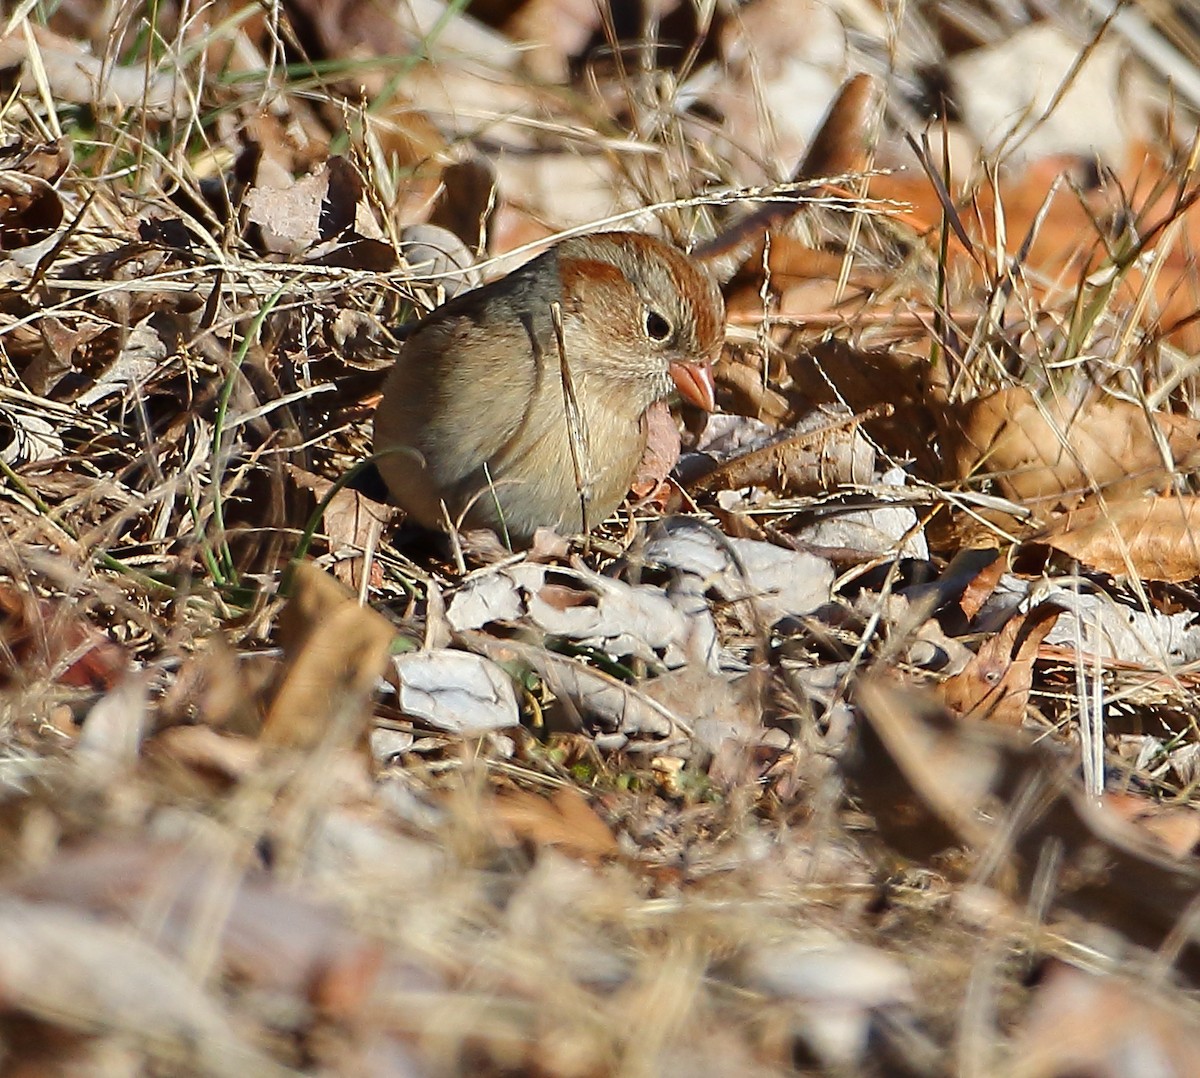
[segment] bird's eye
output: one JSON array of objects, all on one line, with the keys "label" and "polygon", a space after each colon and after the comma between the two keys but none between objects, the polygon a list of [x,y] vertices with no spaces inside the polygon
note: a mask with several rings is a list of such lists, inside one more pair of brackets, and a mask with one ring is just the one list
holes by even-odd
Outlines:
[{"label": "bird's eye", "polygon": [[647,308],[645,315],[645,332],[650,339],[660,342],[664,341],[670,336],[671,326],[667,318],[657,311]]}]

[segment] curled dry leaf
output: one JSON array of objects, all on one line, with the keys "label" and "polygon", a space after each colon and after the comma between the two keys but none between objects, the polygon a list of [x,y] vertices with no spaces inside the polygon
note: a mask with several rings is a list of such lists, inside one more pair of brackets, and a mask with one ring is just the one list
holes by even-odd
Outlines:
[{"label": "curled dry leaf", "polygon": [[1041,644],[1063,611],[1061,607],[1043,603],[1028,614],[1013,616],[997,634],[984,643],[966,669],[942,682],[938,689],[947,708],[964,718],[984,720],[1007,726],[1020,726],[1024,720],[1032,684],[1033,664]]},{"label": "curled dry leaf", "polygon": [[786,396],[764,384],[761,372],[747,363],[720,361],[716,366],[714,375],[721,397],[721,409],[776,425],[789,422],[794,418],[792,405]]},{"label": "curled dry leaf", "polygon": [[1063,155],[1098,158],[1111,168],[1124,165],[1130,137],[1130,111],[1126,106],[1131,84],[1123,48],[1114,34],[1092,42],[1085,50],[1052,19],[1024,27],[951,59],[947,71],[963,121],[989,157],[1002,150],[1004,162],[1011,165]]},{"label": "curled dry leaf", "polygon": [[499,824],[513,836],[538,845],[554,846],[570,854],[593,862],[619,853],[617,841],[610,828],[600,818],[575,787],[561,787],[548,798],[520,789],[504,790],[491,802],[491,813]]},{"label": "curled dry leaf", "polygon": [[680,518],[664,522],[646,545],[643,555],[648,564],[698,576],[705,586],[728,601],[744,601],[770,626],[786,615],[800,616],[809,613],[828,601],[834,574],[829,562],[810,554],[784,549],[765,542],[726,537],[689,519]]},{"label": "curled dry leaf", "polygon": [[63,443],[55,425],[34,412],[12,408],[0,408],[0,460],[13,467],[52,459],[62,453]]},{"label": "curled dry leaf", "polygon": [[833,415],[817,410],[791,429],[780,432],[768,444],[726,461],[688,483],[689,489],[710,493],[753,486],[762,487],[780,494],[800,495],[822,492],[841,485],[869,483],[874,473],[875,456],[871,444],[863,435],[857,418],[845,414]]},{"label": "curled dry leaf", "polygon": [[1169,475],[1159,441],[1168,448],[1174,468],[1188,469],[1200,465],[1200,421],[1167,413],[1154,413],[1150,419],[1140,406],[1109,397],[1093,397],[1077,407],[1063,400],[1039,402],[1029,390],[1019,386],[964,403],[947,406],[943,414],[943,440],[952,469],[950,478],[964,480],[984,476],[991,477],[1005,496],[1021,504],[1041,501],[1078,500],[1096,486],[1115,497],[1119,491],[1144,491]]},{"label": "curled dry leaf", "polygon": [[128,652],[98,630],[74,603],[35,598],[25,590],[0,584],[0,687],[14,687],[38,677],[48,677],[64,685],[107,691],[117,684],[129,664]]},{"label": "curled dry leaf", "polygon": [[470,647],[487,655],[498,663],[519,662],[533,670],[558,699],[557,712],[566,728],[577,730],[586,728],[617,736],[605,743],[616,749],[631,739],[661,739],[687,729],[681,719],[645,694],[613,677],[595,670],[576,660],[513,640],[499,641],[478,632],[471,631],[461,634]]},{"label": "curled dry leaf", "polygon": [[1103,590],[1088,592],[1069,585],[1060,587],[1049,584],[1044,589],[1044,594],[1067,613],[1046,638],[1046,643],[1074,652],[1081,650],[1088,662],[1098,660],[1106,664],[1115,663],[1129,669],[1141,666],[1152,681],[1166,671],[1168,679],[1177,676],[1178,668],[1200,660],[1200,629],[1193,611],[1185,610],[1169,613],[1153,608],[1147,609],[1125,602]]},{"label": "curled dry leaf", "polygon": [[738,162],[745,176],[763,178],[761,162],[769,162],[768,175],[789,175],[820,124],[827,105],[834,97],[846,63],[845,31],[834,10],[816,0],[757,0],[741,7],[725,23],[718,42],[727,70],[709,96],[709,103],[721,112],[731,145],[722,148],[721,157]]},{"label": "curled dry leaf", "polygon": [[53,234],[63,221],[64,210],[61,198],[55,189],[46,180],[9,170],[0,171],[0,252],[8,252],[40,244]]},{"label": "curled dry leaf", "polygon": [[[356,592],[360,589],[364,567],[364,553],[376,549],[385,526],[397,516],[396,510],[372,499],[349,487],[341,487],[330,499],[323,513],[323,531],[328,543],[329,553],[336,559],[332,569],[336,579]],[[314,500],[313,508],[333,490],[334,484],[324,478],[287,463],[284,471],[299,489],[311,492]],[[379,585],[379,565],[372,564],[372,584]]]},{"label": "curled dry leaf", "polygon": [[680,605],[658,587],[633,585],[580,568],[561,568],[526,562],[473,575],[454,596],[448,607],[447,617],[454,631],[477,629],[493,623],[529,622],[545,633],[595,647],[616,658],[634,657],[675,668],[687,662],[687,644],[696,619],[705,619],[707,612]]},{"label": "curled dry leaf", "polygon": [[1144,830],[1177,857],[1184,857],[1192,853],[1200,839],[1200,811],[1191,805],[1165,805],[1149,797],[1130,793],[1105,793],[1103,801],[1106,808]]},{"label": "curled dry leaf", "polygon": [[469,736],[519,725],[520,715],[511,678],[496,664],[481,656],[453,649],[436,649],[393,656],[392,667],[401,710],[408,716],[418,719],[439,730]]},{"label": "curled dry leaf", "polygon": [[356,226],[363,189],[362,180],[352,165],[342,157],[332,157],[315,171],[283,187],[254,186],[246,194],[247,223],[259,225],[267,251],[293,255],[301,254],[321,242],[338,238]]},{"label": "curled dry leaf", "polygon": [[271,704],[261,735],[264,744],[310,749],[330,736],[350,740],[364,729],[377,681],[383,673],[395,630],[389,621],[376,611],[362,606],[342,585],[310,563],[296,565],[292,596],[280,617],[280,635],[286,657],[278,691]]},{"label": "curled dry leaf", "polygon": [[[965,844],[980,852],[994,846],[998,827],[1015,829],[1005,844],[1012,854],[993,876],[1021,905],[1050,896],[1051,905],[1103,923],[1140,947],[1156,951],[1169,941],[1178,967],[1194,984],[1200,979],[1200,930],[1179,912],[1191,908],[1200,889],[1200,867],[1192,858],[1179,858],[1138,827],[1092,801],[1083,791],[1070,760],[1044,744],[1030,744],[1013,730],[950,718],[925,695],[900,691],[878,679],[861,683],[856,695],[864,719],[856,751],[847,758],[847,773],[861,802],[874,816],[879,833],[904,855],[928,860],[951,846]],[[1046,866],[1056,869],[1047,882]]]},{"label": "curled dry leaf", "polygon": [[631,484],[631,490],[638,497],[645,497],[654,493],[671,472],[679,458],[681,444],[679,430],[666,401],[658,401],[651,406],[646,415],[648,439],[646,448]]},{"label": "curled dry leaf", "polygon": [[382,947],[349,929],[334,909],[303,898],[262,872],[230,873],[229,863],[177,845],[100,839],[56,856],[45,868],[17,885],[20,898],[51,904],[68,902],[98,916],[130,924],[143,924],[153,916],[156,944],[169,956],[183,957],[194,944],[194,932],[217,901],[225,913],[216,931],[217,959],[224,974],[245,984],[275,991],[341,1014],[364,1004],[383,961]]},{"label": "curled dry leaf", "polygon": [[[797,197],[823,188],[822,180],[863,170],[867,164],[871,125],[881,90],[880,83],[870,75],[858,73],[843,82],[822,120],[802,160],[790,178],[793,183],[812,181],[814,186],[797,192]],[[760,283],[766,232],[772,232],[772,252],[778,240],[790,247],[796,243],[782,227],[797,212],[798,204],[786,201],[774,201],[748,214],[712,240],[698,246],[694,254],[712,262],[720,277],[730,276],[740,265],[739,285],[730,299],[730,311],[761,308],[761,297],[756,294]],[[800,244],[808,254],[818,258],[825,254]],[[841,257],[834,255],[836,262],[841,263]]]},{"label": "curled dry leaf", "polygon": [[475,267],[476,260],[472,252],[458,235],[446,228],[426,223],[407,226],[400,233],[400,249],[405,264],[415,277],[430,279],[443,290],[447,299],[479,285],[483,277]]},{"label": "curled dry leaf", "polygon": [[0,147],[0,169],[11,169],[53,184],[59,180],[73,161],[72,142],[65,137],[52,141],[30,145],[18,143],[16,147]]},{"label": "curled dry leaf", "polygon": [[1200,571],[1200,497],[1165,495],[1157,497],[1135,497],[1117,501],[1106,499],[1103,505],[1091,499],[1078,509],[1059,517],[1038,540],[1094,569],[1117,576],[1131,575],[1144,580],[1180,582],[1196,578]]},{"label": "curled dry leaf", "polygon": [[906,1009],[916,1000],[910,974],[896,958],[872,948],[844,941],[812,930],[797,932],[789,938],[755,941],[730,966],[738,981],[754,992],[793,1004],[799,1035],[826,1068],[855,1068],[864,1064],[874,1016],[882,1009]]}]

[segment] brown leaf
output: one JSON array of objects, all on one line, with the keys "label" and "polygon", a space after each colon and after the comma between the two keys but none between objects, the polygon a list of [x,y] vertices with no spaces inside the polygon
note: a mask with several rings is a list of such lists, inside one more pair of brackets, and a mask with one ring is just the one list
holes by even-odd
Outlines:
[{"label": "brown leaf", "polygon": [[1033,665],[1041,642],[1053,627],[1062,610],[1050,604],[1042,604],[1026,615],[1014,615],[998,633],[982,645],[977,654],[964,670],[941,683],[939,691],[946,706],[961,717],[988,721],[1009,726],[1020,726],[1024,719],[1032,683]]},{"label": "brown leaf", "polygon": [[[522,63],[539,79],[548,84],[563,83],[568,80],[570,59],[583,50],[601,23],[602,13],[593,0],[525,0],[505,23],[503,29],[516,42],[530,46],[522,54]],[[663,14],[660,4],[659,17]]]},{"label": "brown leaf", "polygon": [[1117,502],[1108,500],[1102,505],[1091,499],[1077,510],[1065,514],[1037,539],[1094,569],[1117,576],[1132,575],[1144,580],[1185,581],[1200,576],[1200,545],[1197,541],[1200,527],[1200,496],[1168,496],[1132,498]]},{"label": "brown leaf", "polygon": [[128,666],[129,659],[125,649],[112,641],[89,622],[77,604],[61,600],[36,599],[24,590],[0,584],[0,686],[10,686],[26,679],[48,677],[62,685],[108,691],[115,686]]},{"label": "brown leaf", "polygon": [[1145,830],[1177,857],[1184,857],[1192,853],[1200,839],[1200,813],[1192,805],[1164,805],[1148,797],[1129,793],[1105,793],[1103,803],[1106,808]]},{"label": "brown leaf", "polygon": [[996,550],[989,563],[971,578],[958,603],[969,621],[974,618],[994,591],[1000,579],[1007,570],[1007,562]]},{"label": "brown leaf", "polygon": [[48,238],[62,222],[64,214],[62,202],[56,190],[46,180],[12,171],[0,171],[0,251],[9,251],[35,245]]},{"label": "brown leaf", "polygon": [[1142,980],[1135,983],[1118,976],[1104,976],[1055,962],[1038,984],[1012,1050],[1011,1078],[1060,1078],[1065,1075],[1086,1075],[1090,1078],[1127,1078],[1140,1067],[1137,1061],[1154,1061],[1146,1066],[1163,1075],[1184,1075],[1193,1073],[1200,1054],[1200,1028],[1177,1007],[1169,987],[1157,992]]},{"label": "brown leaf", "polygon": [[689,489],[706,493],[757,486],[782,494],[808,494],[826,491],[836,486],[869,482],[873,474],[874,454],[869,443],[861,434],[859,418],[843,415],[830,416],[822,412],[814,412],[796,428],[783,432],[764,447],[752,450],[723,463],[687,484]]},{"label": "brown leaf", "polygon": [[149,116],[164,118],[185,114],[188,99],[173,66],[155,75],[154,65],[141,64],[126,66],[112,63],[112,58],[91,54],[82,42],[63,37],[32,21],[27,21],[29,37],[14,31],[0,38],[0,69],[19,69],[19,84],[24,93],[37,95],[38,81],[34,64],[40,65],[54,99],[109,110],[123,110],[135,104]]},{"label": "brown leaf", "polygon": [[605,823],[594,812],[580,792],[572,787],[561,787],[549,799],[517,788],[498,794],[493,803],[494,813],[499,822],[517,838],[538,845],[549,845],[586,860],[593,861],[616,855],[619,849],[615,836]]},{"label": "brown leaf", "polygon": [[647,445],[631,485],[632,492],[638,497],[648,496],[667,478],[678,460],[680,451],[680,436],[678,426],[665,401],[660,401],[651,406],[646,415],[648,436]]},{"label": "brown leaf", "polygon": [[994,846],[998,826],[1016,828],[1006,845],[1013,855],[995,871],[1000,883],[1023,905],[1033,897],[1105,925],[1139,946],[1155,951],[1170,941],[1179,968],[1194,981],[1200,977],[1200,932],[1180,913],[1191,908],[1200,890],[1200,868],[1194,858],[1180,858],[1162,848],[1160,842],[1093,801],[1080,789],[1075,770],[1054,751],[993,725],[952,719],[926,696],[897,690],[878,678],[861,684],[856,694],[864,718],[857,752],[847,759],[848,776],[861,803],[874,815],[878,831],[902,854],[927,861],[950,846],[965,843],[980,851]]},{"label": "brown leaf", "polygon": [[883,838],[903,855],[925,860],[955,844],[981,845],[990,840],[991,827],[980,818],[978,811],[1014,765],[1012,752],[1023,747],[1008,730],[999,741],[1000,731],[979,723],[954,721],[928,694],[903,691],[879,678],[861,682],[855,695],[865,721],[859,726],[857,751],[849,758],[847,771],[857,796],[872,815]]},{"label": "brown leaf", "polygon": [[103,924],[92,916],[56,902],[32,902],[9,897],[0,900],[0,1008],[12,1019],[34,1020],[78,1030],[116,1030],[168,1069],[215,1077],[233,1074],[249,1076],[278,1074],[279,1069],[239,1036],[232,1021],[180,962],[171,959],[124,928]]},{"label": "brown leaf", "polygon": [[[323,530],[328,542],[330,552],[336,559],[332,573],[342,583],[357,592],[361,586],[365,552],[376,549],[384,528],[397,517],[397,512],[394,508],[375,501],[351,487],[343,487],[331,497],[323,513]],[[284,470],[300,489],[310,491],[314,499],[314,506],[327,496],[334,485],[330,481],[289,463]],[[380,569],[376,562],[371,568],[377,578]],[[382,579],[372,579],[371,584],[379,585]]]},{"label": "brown leaf", "polygon": [[384,616],[360,604],[340,584],[308,562],[296,566],[292,596],[280,617],[280,637],[285,651],[285,670],[260,735],[265,744],[311,749],[330,735],[351,739],[364,728],[376,684],[385,669],[395,629]]},{"label": "brown leaf", "polygon": [[948,405],[944,412],[943,438],[953,478],[962,480],[986,475],[992,478],[1007,497],[1021,504],[1040,501],[1077,500],[1097,486],[1116,497],[1117,491],[1143,491],[1161,481],[1168,473],[1157,439],[1161,438],[1169,448],[1175,466],[1184,469],[1200,465],[1200,421],[1163,412],[1152,415],[1153,428],[1141,406],[1109,397],[1094,397],[1077,408],[1062,400],[1039,402],[1025,387],[1016,387],[960,404]]}]

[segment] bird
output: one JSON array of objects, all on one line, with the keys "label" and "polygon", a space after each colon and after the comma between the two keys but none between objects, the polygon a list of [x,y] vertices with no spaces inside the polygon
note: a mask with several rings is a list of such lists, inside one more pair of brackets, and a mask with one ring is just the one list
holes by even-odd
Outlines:
[{"label": "bird", "polygon": [[491,528],[511,545],[528,545],[539,527],[551,528],[563,534],[586,532],[612,514],[625,496],[647,446],[648,411],[677,390],[682,398],[710,412],[716,407],[712,366],[724,341],[724,303],[717,284],[700,265],[671,244],[641,232],[611,231],[568,237],[496,281],[454,297],[427,315],[403,342],[374,415],[375,462],[393,501],[424,528]]}]

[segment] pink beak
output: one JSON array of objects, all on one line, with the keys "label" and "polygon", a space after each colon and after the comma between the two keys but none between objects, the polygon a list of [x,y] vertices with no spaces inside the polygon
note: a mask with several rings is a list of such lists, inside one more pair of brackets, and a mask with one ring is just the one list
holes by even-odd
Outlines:
[{"label": "pink beak", "polygon": [[669,373],[681,396],[686,400],[709,412],[715,411],[715,385],[711,367],[708,363],[702,364],[678,361],[669,364]]}]

